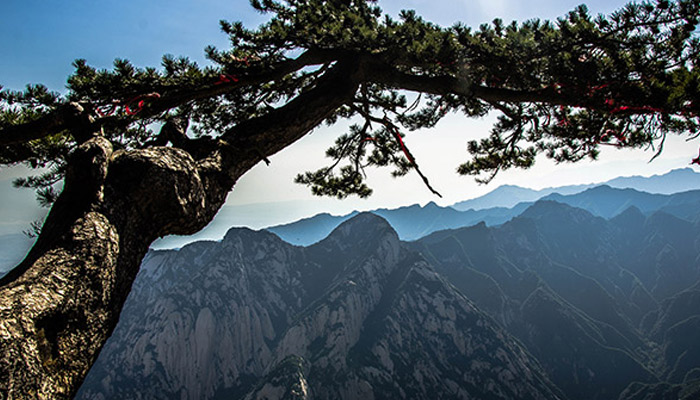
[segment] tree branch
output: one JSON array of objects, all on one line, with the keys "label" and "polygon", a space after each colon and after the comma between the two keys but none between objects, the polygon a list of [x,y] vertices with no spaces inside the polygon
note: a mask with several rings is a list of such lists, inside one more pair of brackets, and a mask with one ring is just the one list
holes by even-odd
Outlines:
[{"label": "tree branch", "polygon": [[23,143],[42,138],[51,134],[59,132],[69,127],[84,125],[85,121],[81,120],[80,115],[84,112],[84,108],[80,104],[71,102],[72,103],[62,104],[52,112],[36,119],[25,123],[8,126],[0,130],[0,145],[5,146]]},{"label": "tree branch", "polygon": [[[324,64],[338,57],[341,52],[335,51],[308,50],[295,59],[288,60],[266,68],[263,72],[243,76],[236,80],[217,85],[213,82],[196,89],[181,89],[163,88],[164,93],[157,98],[151,97],[141,113],[124,116],[109,116],[95,119],[87,129],[91,131],[97,131],[101,126],[124,127],[135,121],[149,118],[171,109],[193,101],[217,96],[231,92],[242,87],[258,84],[278,79],[292,72],[311,65]],[[49,113],[35,120],[20,124],[8,126],[0,130],[0,145],[6,145],[26,142],[44,137],[65,130],[73,132],[79,115],[85,113],[83,109],[76,110],[75,102],[60,107]]]},{"label": "tree branch", "polygon": [[226,131],[220,138],[237,148],[254,150],[259,152],[261,156],[268,157],[285,148],[302,137],[321,123],[340,107],[352,100],[355,93],[367,70],[366,64],[354,56],[341,59],[321,77],[314,88],[302,93],[286,104],[262,116],[245,121]]},{"label": "tree branch", "polygon": [[436,95],[445,95],[449,94],[480,99],[492,105],[502,102],[511,103],[545,103],[550,105],[576,107],[584,107],[621,115],[640,114],[653,114],[665,111],[658,108],[647,106],[623,106],[612,109],[604,103],[596,104],[585,104],[586,99],[584,95],[569,95],[558,90],[553,87],[547,87],[535,90],[519,90],[484,86],[472,83],[466,79],[447,75],[437,76],[415,75],[402,72],[385,63],[374,61],[368,81],[379,84],[383,84],[394,88]]}]

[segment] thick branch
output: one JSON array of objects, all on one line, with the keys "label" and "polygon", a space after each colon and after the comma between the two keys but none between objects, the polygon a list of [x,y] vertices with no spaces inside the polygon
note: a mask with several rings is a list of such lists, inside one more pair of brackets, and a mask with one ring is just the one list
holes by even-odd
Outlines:
[{"label": "thick branch", "polygon": [[264,157],[270,156],[285,148],[305,135],[316,127],[335,112],[338,108],[351,101],[366,71],[366,64],[360,59],[351,57],[342,59],[323,76],[319,80],[315,87],[299,95],[287,104],[264,115],[241,123],[224,133],[221,138],[238,149],[249,149],[258,153],[259,157],[255,162],[259,161]]},{"label": "thick branch", "polygon": [[439,76],[413,75],[399,71],[387,64],[374,62],[368,81],[386,85],[394,88],[436,95],[445,95],[449,94],[480,99],[492,105],[500,102],[511,103],[538,103],[559,106],[582,107],[618,114],[652,114],[664,111],[648,105],[640,106],[620,107],[612,109],[602,102],[598,104],[586,104],[586,93],[576,95],[564,93],[552,87],[548,87],[535,90],[520,90],[482,86],[471,82],[466,79],[447,75]]},{"label": "thick branch", "polygon": [[288,74],[308,66],[323,64],[333,60],[338,56],[338,52],[330,51],[308,50],[295,59],[284,61],[272,66],[266,67],[262,72],[243,75],[237,78],[237,80],[216,85],[204,86],[194,90],[176,91],[152,102],[144,113],[139,119],[158,114],[162,112],[192,101],[214,97],[231,92],[239,88],[276,80],[281,78]]},{"label": "thick branch", "polygon": [[4,146],[23,143],[42,138],[51,134],[59,132],[69,127],[76,131],[90,130],[90,128],[85,126],[85,121],[80,117],[84,110],[82,106],[77,103],[69,103],[60,106],[54,111],[35,120],[20,124],[8,126],[0,130],[0,145]]},{"label": "thick branch", "polygon": [[[113,116],[101,118],[94,121],[91,127],[84,127],[88,131],[96,131],[101,126],[123,127],[135,121],[152,117],[170,109],[180,106],[189,102],[217,96],[234,91],[242,87],[263,83],[278,79],[292,72],[308,66],[326,63],[338,56],[338,52],[309,50],[295,59],[288,60],[266,68],[263,71],[242,76],[235,81],[217,85],[212,83],[193,90],[189,89],[167,88],[163,91],[169,91],[158,98],[151,98],[142,112],[135,115],[126,116]],[[6,145],[25,142],[32,140],[39,139],[64,130],[75,132],[79,121],[77,117],[83,110],[76,110],[75,103],[60,107],[48,114],[36,120],[6,127],[0,130],[0,145]]]}]

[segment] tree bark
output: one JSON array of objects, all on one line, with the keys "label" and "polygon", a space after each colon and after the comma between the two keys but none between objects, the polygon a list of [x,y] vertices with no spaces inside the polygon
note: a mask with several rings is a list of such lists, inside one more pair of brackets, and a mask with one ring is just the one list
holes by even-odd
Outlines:
[{"label": "tree bark", "polygon": [[182,149],[159,147],[145,150],[113,152],[108,140],[97,137],[81,145],[71,159],[64,190],[48,217],[37,243],[25,260],[3,280],[0,292],[0,377],[0,397],[4,399],[61,399],[73,396],[114,328],[142,258],[153,240],[168,233],[190,234],[204,227],[218,211],[234,182],[229,174],[207,174],[206,163],[198,162]]}]

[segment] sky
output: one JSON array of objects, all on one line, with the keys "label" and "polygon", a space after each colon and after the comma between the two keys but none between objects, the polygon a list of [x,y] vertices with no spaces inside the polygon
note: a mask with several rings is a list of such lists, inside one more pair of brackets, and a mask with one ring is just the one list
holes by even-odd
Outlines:
[{"label": "sky", "polygon": [[[698,143],[687,143],[678,138],[667,143],[661,156],[651,163],[652,152],[605,149],[598,161],[557,165],[543,158],[530,170],[503,171],[490,185],[478,185],[473,178],[456,175],[456,167],[467,159],[466,141],[487,135],[495,116],[474,120],[451,114],[433,129],[408,133],[405,141],[433,185],[444,197],[439,198],[429,192],[415,173],[399,179],[390,178],[388,170],[370,170],[368,181],[375,194],[367,200],[352,198],[341,200],[313,197],[307,188],[293,183],[296,173],[325,167],[324,152],[348,124],[344,123],[318,129],[271,158],[271,165],[260,164],[241,178],[230,195],[222,213],[227,215],[226,223],[257,228],[285,222],[322,212],[344,214],[354,210],[389,208],[433,201],[444,206],[482,195],[506,183],[537,189],[570,184],[601,182],[619,176],[662,174],[672,169],[688,167],[690,160],[698,154]],[[243,21],[247,27],[254,27],[265,21],[265,16],[254,11],[245,0],[150,0],[146,1],[42,0],[2,0],[0,7],[0,86],[19,90],[29,83],[43,83],[54,91],[63,92],[74,59],[83,58],[92,66],[109,68],[115,58],[125,58],[140,66],[159,66],[163,53],[187,57],[205,65],[204,48],[211,44],[221,48],[227,48],[226,37],[219,30],[218,20]],[[555,19],[580,4],[580,0],[541,0],[527,1],[505,0],[380,0],[379,4],[386,13],[396,16],[401,9],[414,9],[427,20],[446,26],[461,22],[474,27],[498,17],[504,20]],[[27,172],[22,169],[0,167],[0,234],[26,229],[28,222],[40,215],[30,190],[9,189],[11,179]],[[609,13],[626,4],[623,0],[585,1],[592,14]]]}]

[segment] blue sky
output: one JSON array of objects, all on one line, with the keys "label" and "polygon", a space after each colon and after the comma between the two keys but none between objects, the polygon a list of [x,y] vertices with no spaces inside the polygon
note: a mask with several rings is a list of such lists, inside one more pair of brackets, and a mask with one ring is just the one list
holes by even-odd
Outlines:
[{"label": "blue sky", "polygon": [[[85,58],[90,65],[109,69],[114,58],[125,58],[140,66],[158,66],[163,54],[184,55],[204,64],[203,49],[210,44],[225,48],[227,39],[218,30],[219,19],[240,20],[253,28],[266,18],[252,10],[247,0],[178,0],[106,1],[84,0],[3,0],[0,5],[0,85],[18,90],[28,83],[44,83],[52,90],[63,91],[66,78],[72,71],[71,62],[77,58]],[[651,153],[635,151],[605,151],[598,162],[556,166],[544,159],[530,170],[503,173],[489,186],[477,185],[472,178],[456,176],[455,167],[466,158],[465,144],[469,139],[487,134],[492,118],[469,120],[451,115],[433,130],[410,133],[406,141],[434,185],[446,197],[441,200],[430,194],[415,174],[396,181],[388,176],[388,171],[373,171],[369,179],[376,193],[370,200],[349,199],[343,201],[313,198],[306,188],[291,183],[297,172],[319,168],[324,165],[323,153],[344,125],[318,129],[299,142],[272,158],[272,166],[259,165],[241,179],[229,197],[228,208],[248,205],[246,219],[252,227],[261,227],[273,220],[281,222],[322,211],[337,213],[434,201],[446,205],[483,194],[502,184],[516,184],[533,188],[604,181],[620,175],[649,175],[687,166],[690,159],[697,154],[697,143],[688,144],[678,140],[670,142],[662,157],[650,164]],[[500,17],[506,21],[536,18],[553,19],[574,8],[581,1],[563,0],[518,1],[514,0],[380,0],[379,5],[388,13],[394,15],[402,8],[415,9],[427,19],[442,25],[451,25],[459,20],[473,27]],[[29,191],[7,190],[10,178],[24,171],[4,168],[0,171],[0,229],[12,218],[14,226],[21,226],[34,210]],[[585,2],[592,13],[609,13],[627,3],[619,0]]]}]

